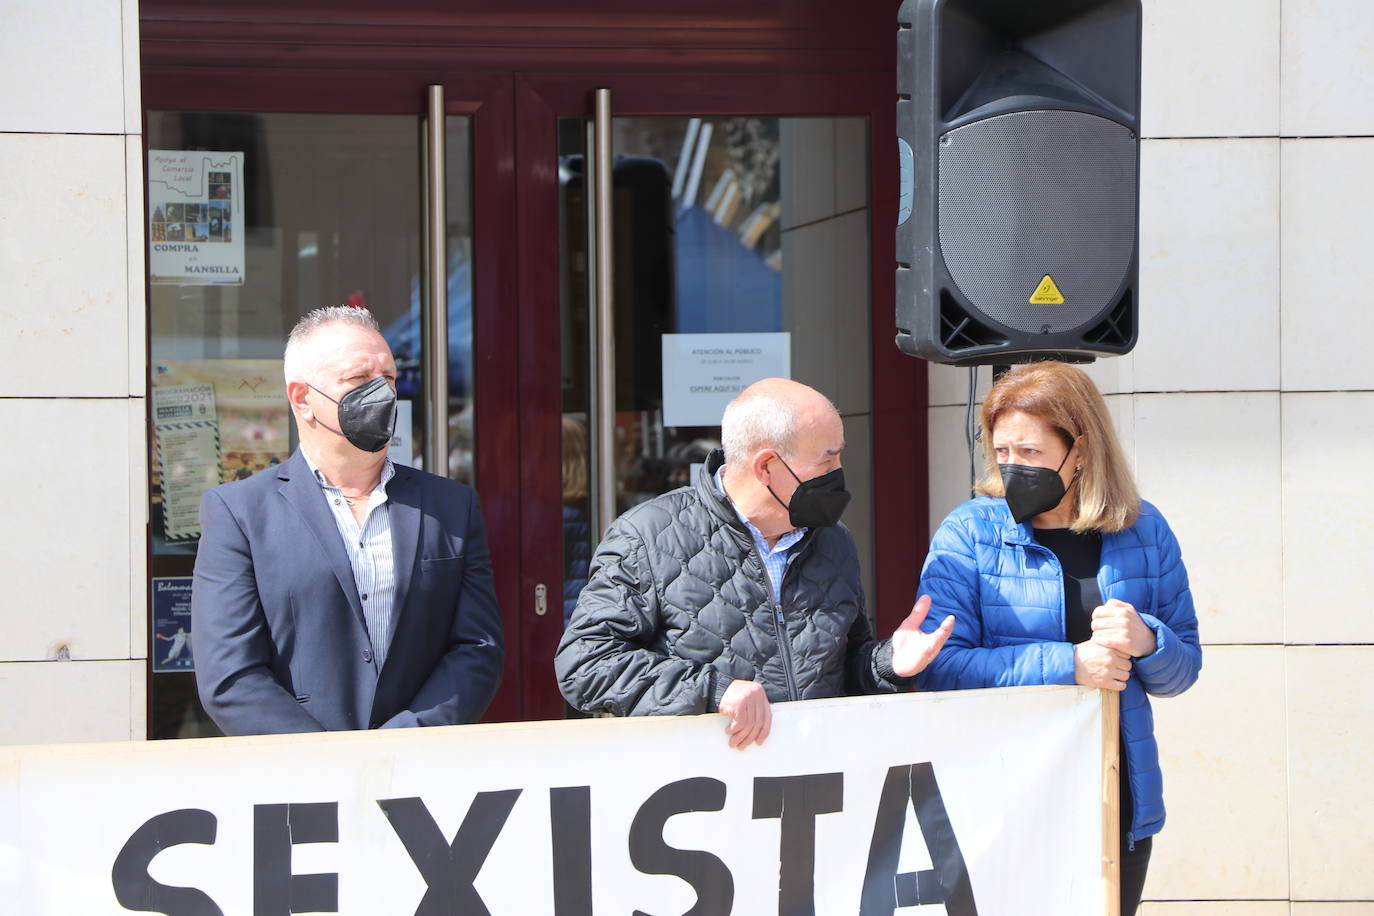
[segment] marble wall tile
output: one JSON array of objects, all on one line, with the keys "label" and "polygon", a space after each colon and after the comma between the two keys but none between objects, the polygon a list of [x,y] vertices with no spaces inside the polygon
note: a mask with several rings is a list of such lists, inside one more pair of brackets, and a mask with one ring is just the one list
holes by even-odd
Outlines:
[{"label": "marble wall tile", "polygon": [[1368,571],[1374,552],[1374,531],[1369,520],[1374,514],[1374,493],[1359,485],[1346,485],[1344,470],[1374,448],[1374,392],[1340,392],[1332,393],[1286,393],[1282,395],[1282,479],[1284,639],[1289,644],[1334,643],[1374,643],[1374,619],[1364,598],[1351,599],[1350,584],[1361,581],[1359,570]]},{"label": "marble wall tile", "polygon": [[[123,78],[124,133],[134,135],[142,134],[141,61],[139,42],[140,31],[139,20],[139,5],[137,0],[121,0],[121,21],[123,42],[121,52]],[[99,0],[103,3],[109,0]]]},{"label": "marble wall tile", "polygon": [[0,397],[126,397],[129,389],[129,266],[125,138],[117,136],[67,136],[32,134],[0,134],[0,264],[0,325],[7,329],[0,347],[9,371],[0,383]]},{"label": "marble wall tile", "polygon": [[1231,136],[1275,136],[1279,122],[1280,66],[1280,0],[1146,0],[1143,5],[1142,70],[1142,129],[1146,137]]},{"label": "marble wall tile", "polygon": [[1137,481],[1142,497],[1158,506],[1181,544],[1204,643],[1282,643],[1283,632],[1284,525],[1280,483],[1279,394],[1234,392],[1221,394],[1165,394],[1136,396],[1135,445]]},{"label": "marble wall tile", "polygon": [[1282,162],[1282,390],[1374,390],[1374,362],[1351,354],[1350,344],[1374,338],[1374,312],[1368,305],[1370,288],[1374,288],[1374,259],[1368,256],[1368,240],[1374,236],[1374,138],[1346,138],[1338,139],[1286,139],[1281,142]]},{"label": "marble wall tile", "polygon": [[1363,0],[1282,0],[1281,99],[1281,133],[1285,136],[1347,136],[1374,134],[1374,10]]},{"label": "marble wall tile", "polygon": [[128,395],[142,397],[146,391],[147,365],[147,320],[146,269],[144,253],[145,223],[143,209],[145,172],[142,139],[137,136],[125,137],[126,237],[127,268],[126,273]]},{"label": "marble wall tile", "polygon": [[149,635],[148,587],[149,453],[146,402],[141,397],[125,401],[128,421],[129,464],[127,553],[129,574],[128,637],[128,658],[147,658]]},{"label": "marble wall tile", "polygon": [[1279,388],[1280,260],[1279,177],[1280,143],[1275,139],[1145,140],[1141,165],[1140,339],[1132,355],[1136,391],[1181,391],[1274,390]]},{"label": "marble wall tile", "polygon": [[1289,647],[1284,650],[1287,675],[1288,750],[1291,887],[1293,900],[1374,901],[1374,832],[1368,828],[1374,820],[1374,794],[1370,790],[1370,773],[1374,771],[1374,693],[1368,689],[1366,673],[1374,669],[1374,645],[1350,646]]},{"label": "marble wall tile", "polygon": [[0,428],[33,431],[20,448],[10,450],[0,462],[0,476],[25,482],[11,490],[10,511],[17,524],[6,526],[1,549],[10,568],[25,573],[12,578],[8,600],[0,608],[0,660],[88,659],[126,659],[130,657],[131,544],[134,536],[130,490],[131,464],[138,463],[138,444],[131,442],[133,420],[127,399],[36,400],[0,398]]},{"label": "marble wall tile", "polygon": [[43,3],[3,0],[0,4],[0,82],[5,86],[4,104],[0,106],[0,132],[122,134],[127,129],[125,50],[128,40],[137,41],[136,2],[127,0],[134,9],[133,36],[120,0],[51,0]]},{"label": "marble wall tile", "polygon": [[1145,893],[1146,899],[1183,900],[1208,899],[1287,899],[1288,887],[1288,802],[1283,649],[1279,647],[1222,646],[1205,648],[1201,675],[1195,685],[1179,697],[1152,699],[1164,781],[1167,820],[1163,832],[1156,837]]},{"label": "marble wall tile", "polygon": [[[929,499],[929,530],[933,533],[952,509],[969,498],[971,482],[969,455],[964,432],[964,409],[955,407],[931,408],[928,413]],[[977,467],[981,473],[981,458]]]},{"label": "marble wall tile", "polygon": [[7,711],[0,719],[0,745],[121,741],[130,740],[134,720],[133,699],[144,679],[142,661],[118,661],[46,662],[9,662],[0,664],[0,707]]}]

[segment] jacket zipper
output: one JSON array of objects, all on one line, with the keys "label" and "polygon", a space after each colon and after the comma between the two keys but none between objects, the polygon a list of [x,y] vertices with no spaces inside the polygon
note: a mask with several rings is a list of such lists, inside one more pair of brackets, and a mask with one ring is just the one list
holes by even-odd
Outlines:
[{"label": "jacket zipper", "polygon": [[[786,630],[784,614],[780,601],[773,602],[770,597],[769,605],[773,612],[775,627],[775,634],[781,654],[785,683],[789,698],[794,701],[800,699],[799,691],[797,687],[789,637]],[[750,548],[751,556],[760,574],[768,595],[772,595],[772,588],[766,568],[758,554],[757,547],[751,543]],[[785,564],[783,578],[784,582],[791,563]],[[777,591],[782,592],[782,582]]]},{"label": "jacket zipper", "polygon": [[[1061,592],[1061,633],[1063,641],[1067,641],[1067,597],[1064,586],[1064,572],[1053,551],[1038,543],[1023,542],[1022,547],[1033,547],[1044,552],[1059,570],[1058,578]],[[1128,830],[1126,837],[1128,851],[1135,852],[1135,835],[1133,830]],[[1124,756],[1125,752],[1124,741],[1119,739],[1119,755]],[[1100,594],[1106,594],[1099,579],[1098,586]],[[1131,792],[1131,785],[1128,779],[1126,789]],[[1133,828],[1134,824],[1129,824],[1127,828]],[[1102,571],[1099,567],[1099,578]],[[1133,805],[1133,821],[1134,819],[1134,803]]]},{"label": "jacket zipper", "polygon": [[800,699],[799,693],[796,683],[790,647],[790,641],[787,633],[782,609],[780,604],[774,603],[773,607],[775,614],[775,624],[782,657],[786,685],[790,699],[795,701]]},{"label": "jacket zipper", "polygon": [[1061,641],[1067,642],[1067,596],[1064,584],[1064,571],[1053,551],[1037,542],[1029,541],[1014,541],[1011,543],[1019,543],[1023,549],[1032,548],[1045,554],[1050,562],[1054,565],[1058,573],[1057,578],[1060,590],[1060,621]]}]

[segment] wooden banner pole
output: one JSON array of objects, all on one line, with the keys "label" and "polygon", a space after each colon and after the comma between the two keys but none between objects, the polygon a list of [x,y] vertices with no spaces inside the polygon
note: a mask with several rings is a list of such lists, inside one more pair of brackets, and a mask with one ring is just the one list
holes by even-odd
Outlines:
[{"label": "wooden banner pole", "polygon": [[1102,698],[1102,879],[1104,899],[1103,913],[1107,916],[1120,916],[1120,859],[1121,839],[1119,785],[1120,693],[1104,689],[1100,691]]}]

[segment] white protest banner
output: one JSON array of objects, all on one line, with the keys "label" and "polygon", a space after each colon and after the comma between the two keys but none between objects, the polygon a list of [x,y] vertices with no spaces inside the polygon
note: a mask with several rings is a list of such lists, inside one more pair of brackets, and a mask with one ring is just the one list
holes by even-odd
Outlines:
[{"label": "white protest banner", "polygon": [[0,749],[0,896],[9,912],[29,914],[114,913],[128,909],[175,914],[334,912],[345,914],[749,914],[886,914],[919,904],[954,916],[1103,913],[1103,701],[1097,691],[1073,687],[1037,687],[811,701],[776,705],[772,733],[763,748],[728,749],[722,716],[553,722],[296,736]]}]

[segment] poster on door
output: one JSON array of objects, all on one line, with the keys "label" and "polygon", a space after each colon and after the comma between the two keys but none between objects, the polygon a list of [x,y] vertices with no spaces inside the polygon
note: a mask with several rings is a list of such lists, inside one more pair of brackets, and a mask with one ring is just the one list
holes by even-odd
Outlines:
[{"label": "poster on door", "polygon": [[152,390],[152,415],[156,461],[153,468],[153,482],[161,507],[162,534],[168,542],[194,541],[200,535],[199,504],[203,493],[221,482],[221,441],[214,386],[209,384],[156,385]]},{"label": "poster on door", "polygon": [[152,621],[150,650],[154,673],[195,672],[190,638],[192,577],[159,577],[152,579]]},{"label": "poster on door", "polygon": [[199,503],[205,491],[219,484],[247,478],[284,462],[290,456],[290,420],[281,359],[192,359],[155,362],[152,367],[155,460],[150,467],[153,543],[155,553],[191,553],[200,534]]},{"label": "poster on door", "polygon": [[198,285],[241,285],[244,281],[243,204],[243,152],[150,150],[148,156],[149,275],[153,284]]},{"label": "poster on door", "polygon": [[766,333],[662,334],[663,422],[667,427],[718,426],[726,405],[748,385],[767,377],[790,378],[790,332]]}]

